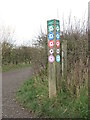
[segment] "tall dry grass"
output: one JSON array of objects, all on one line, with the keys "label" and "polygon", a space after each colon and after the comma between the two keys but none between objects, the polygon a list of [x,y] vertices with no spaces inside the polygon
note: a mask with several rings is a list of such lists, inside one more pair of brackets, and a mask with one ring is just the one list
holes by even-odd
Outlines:
[{"label": "tall dry grass", "polygon": [[72,94],[79,96],[80,94],[80,89],[84,86],[86,86],[88,89],[88,53],[87,55],[88,49],[88,29],[87,29],[88,27],[87,20],[85,19],[80,20],[82,21],[74,19],[74,23],[75,24],[71,23],[70,17],[69,16],[68,23],[69,23],[67,27],[66,28],[64,23],[63,25],[64,29],[63,34],[63,39],[66,39],[67,41],[67,85],[66,85],[69,90],[70,90]]}]

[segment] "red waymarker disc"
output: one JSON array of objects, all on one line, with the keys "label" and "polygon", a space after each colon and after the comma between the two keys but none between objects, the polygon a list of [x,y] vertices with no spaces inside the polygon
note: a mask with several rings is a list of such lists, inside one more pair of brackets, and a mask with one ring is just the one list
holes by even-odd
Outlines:
[{"label": "red waymarker disc", "polygon": [[57,39],[56,44],[57,48],[61,47],[60,46],[60,41],[58,40]]},{"label": "red waymarker disc", "polygon": [[53,48],[54,44],[54,40],[52,40],[48,42],[48,46],[51,48]]}]

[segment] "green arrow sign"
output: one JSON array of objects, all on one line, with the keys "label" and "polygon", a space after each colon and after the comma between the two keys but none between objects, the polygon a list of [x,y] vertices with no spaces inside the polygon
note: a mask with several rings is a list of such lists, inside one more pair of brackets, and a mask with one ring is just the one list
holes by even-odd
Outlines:
[{"label": "green arrow sign", "polygon": [[56,25],[56,31],[59,32],[60,30],[60,26],[58,25]]},{"label": "green arrow sign", "polygon": [[59,20],[56,20],[56,25],[59,25]]}]

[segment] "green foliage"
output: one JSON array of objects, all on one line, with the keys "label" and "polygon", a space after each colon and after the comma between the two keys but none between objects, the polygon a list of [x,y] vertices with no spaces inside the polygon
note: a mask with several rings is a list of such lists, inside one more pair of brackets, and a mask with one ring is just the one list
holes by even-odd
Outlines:
[{"label": "green foliage", "polygon": [[18,65],[14,64],[4,65],[2,65],[2,71],[4,72],[13,70],[18,69],[25,68],[26,67],[30,67],[31,65],[32,64],[27,64],[23,63],[21,64],[19,63]]},{"label": "green foliage", "polygon": [[36,117],[41,117],[58,118],[87,118],[88,114],[88,98],[87,91],[86,87],[82,87],[79,97],[75,97],[71,95],[69,91],[67,90],[66,89],[64,82],[61,84],[63,85],[62,90],[56,95],[58,96],[51,99],[49,99],[48,94],[48,84],[47,77],[43,82],[42,79],[38,76],[36,76],[31,79],[24,82],[24,83],[18,91],[16,97],[17,99],[22,105],[23,106],[27,108],[34,113],[35,113]]},{"label": "green foliage", "polygon": [[33,48],[24,46],[16,47],[10,43],[8,42],[3,42],[2,45],[2,64],[5,65],[16,64],[16,65],[20,63],[24,63],[28,64],[29,63],[30,65],[31,61],[32,53],[34,52],[31,52],[35,49]]}]

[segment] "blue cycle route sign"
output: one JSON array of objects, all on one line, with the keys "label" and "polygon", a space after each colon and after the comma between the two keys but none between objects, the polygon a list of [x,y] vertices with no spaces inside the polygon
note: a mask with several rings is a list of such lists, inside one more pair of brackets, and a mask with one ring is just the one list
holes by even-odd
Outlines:
[{"label": "blue cycle route sign", "polygon": [[56,39],[59,40],[60,39],[60,35],[57,31],[56,35]]},{"label": "blue cycle route sign", "polygon": [[54,33],[50,32],[48,35],[48,39],[51,40],[55,39],[54,38]]}]

